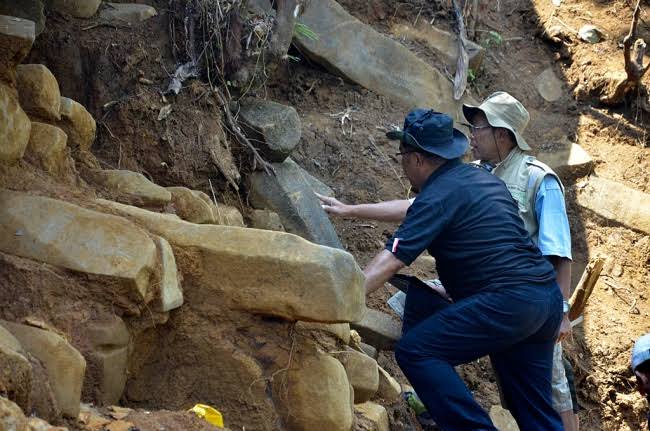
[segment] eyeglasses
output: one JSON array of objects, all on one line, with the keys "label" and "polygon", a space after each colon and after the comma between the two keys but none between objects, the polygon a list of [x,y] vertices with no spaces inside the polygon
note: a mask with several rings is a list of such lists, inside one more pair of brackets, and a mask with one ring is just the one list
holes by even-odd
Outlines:
[{"label": "eyeglasses", "polygon": [[488,124],[489,125],[481,126],[475,126],[471,124],[461,123],[460,122],[461,125],[467,127],[469,130],[470,128],[470,133],[472,133],[477,130],[489,128],[493,127],[492,126]]}]

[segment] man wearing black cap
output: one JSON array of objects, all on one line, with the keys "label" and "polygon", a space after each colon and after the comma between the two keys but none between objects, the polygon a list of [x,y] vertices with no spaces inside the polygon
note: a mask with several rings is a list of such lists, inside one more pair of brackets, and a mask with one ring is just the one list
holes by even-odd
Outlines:
[{"label": "man wearing black cap", "polygon": [[453,367],[489,355],[500,378],[508,406],[522,429],[561,430],[562,424],[551,403],[551,367],[554,343],[562,316],[562,296],[556,283],[553,268],[542,256],[527,234],[514,202],[504,183],[483,169],[464,164],[458,159],[467,151],[468,140],[454,128],[450,116],[418,108],[407,115],[402,131],[391,132],[389,137],[400,139],[400,153],[404,172],[418,196],[410,205],[401,225],[382,251],[364,269],[367,293],[377,289],[426,249],[436,260],[439,277],[454,302],[450,304],[434,292],[425,289],[409,290],[405,317],[408,327],[395,351],[396,359],[435,421],[443,430],[496,430],[487,414],[475,401]]}]

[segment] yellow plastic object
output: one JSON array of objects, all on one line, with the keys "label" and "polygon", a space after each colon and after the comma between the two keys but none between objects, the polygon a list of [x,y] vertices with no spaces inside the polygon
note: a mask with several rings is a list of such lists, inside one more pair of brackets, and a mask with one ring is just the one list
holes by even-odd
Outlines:
[{"label": "yellow plastic object", "polygon": [[223,429],[224,426],[222,414],[214,408],[210,406],[202,404],[197,404],[188,411],[193,412],[198,416],[201,417],[209,423]]}]

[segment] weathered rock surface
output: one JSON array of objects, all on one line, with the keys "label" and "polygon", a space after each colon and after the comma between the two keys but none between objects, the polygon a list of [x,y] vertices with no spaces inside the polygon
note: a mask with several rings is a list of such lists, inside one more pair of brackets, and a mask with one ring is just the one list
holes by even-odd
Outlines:
[{"label": "weathered rock surface", "polygon": [[392,349],[401,336],[401,325],[388,314],[372,309],[368,309],[362,321],[351,323],[351,328],[355,329],[361,336],[363,341],[374,346],[378,349],[383,350]]},{"label": "weathered rock surface", "polygon": [[270,230],[275,231],[285,231],[279,216],[276,212],[265,210],[253,210],[250,215],[250,227],[258,229]]},{"label": "weathered rock surface", "polygon": [[210,207],[216,224],[230,226],[245,227],[242,214],[237,208],[221,203],[215,204],[208,195],[200,191],[192,190],[193,194],[201,199]]},{"label": "weathered rock surface", "polygon": [[436,110],[452,114],[458,114],[459,105],[453,98],[452,82],[439,71],[431,67],[402,45],[386,37],[358,20],[349,14],[335,0],[324,0],[308,3],[298,19],[313,30],[319,36],[316,41],[300,35],[293,38],[300,50],[319,63],[339,74],[371,90],[389,97],[404,104],[410,108],[435,105]]},{"label": "weathered rock surface", "polygon": [[6,398],[0,396],[0,430],[5,431],[25,431],[27,424],[27,419],[19,406]]},{"label": "weathered rock surface", "polygon": [[282,162],[289,156],[300,140],[301,134],[301,122],[296,110],[292,107],[268,100],[251,98],[247,98],[242,101],[238,120],[247,136],[258,148],[261,154],[268,160],[272,162]]},{"label": "weathered rock surface", "polygon": [[363,418],[367,419],[374,426],[370,429],[373,431],[390,431],[388,414],[384,406],[371,402],[366,402],[361,404],[357,404],[354,406],[355,412],[361,414]]},{"label": "weathered rock surface", "polygon": [[163,187],[157,185],[149,180],[142,174],[126,170],[95,170],[90,173],[92,180],[117,193],[129,197],[139,199],[146,205],[163,205],[171,201],[171,193]]},{"label": "weathered rock surface", "polygon": [[379,380],[378,389],[376,395],[380,398],[390,403],[398,401],[401,397],[401,387],[399,383],[385,370],[381,367],[378,367],[378,374]]},{"label": "weathered rock surface", "polygon": [[60,104],[60,109],[61,121],[56,124],[68,134],[68,144],[71,148],[78,149],[82,151],[89,151],[91,146],[95,139],[96,129],[96,123],[91,114],[87,111],[83,105],[71,99],[65,97],[61,97]]},{"label": "weathered rock surface", "polygon": [[7,86],[0,84],[0,161],[5,162],[12,163],[22,158],[29,141],[31,130],[31,123],[28,117],[18,103],[18,99]]},{"label": "weathered rock surface", "polygon": [[149,280],[155,265],[156,249],[154,243],[145,232],[122,218],[89,210],[58,200],[16,192],[0,190],[0,250],[9,253],[77,271],[111,277],[118,281],[138,298],[147,298]]},{"label": "weathered rock surface", "polygon": [[192,190],[184,187],[166,187],[171,194],[171,200],[174,205],[177,215],[183,219],[193,223],[201,224],[214,223],[217,221],[209,204]]},{"label": "weathered rock surface", "polygon": [[607,179],[591,176],[585,187],[577,191],[577,201],[579,205],[592,211],[608,220],[616,222],[650,235],[650,195]]},{"label": "weathered rock surface", "polygon": [[60,119],[60,107],[61,99],[59,87],[57,80],[48,68],[41,64],[22,64],[17,66],[17,84],[21,107],[29,114],[50,121],[56,121]]},{"label": "weathered rock surface", "polygon": [[296,331],[318,331],[330,334],[345,344],[348,344],[350,340],[350,327],[348,323],[332,324],[313,322],[306,322],[300,321],[296,323]]},{"label": "weathered rock surface", "polygon": [[335,354],[336,358],[342,363],[346,371],[348,379],[354,390],[354,404],[362,403],[371,399],[378,390],[379,380],[378,366],[375,360],[360,352],[353,350]]},{"label": "weathered rock surface", "polygon": [[100,19],[118,24],[137,24],[157,15],[157,10],[153,7],[145,4],[125,3],[116,3],[106,2],[99,14]]},{"label": "weathered rock surface", "polygon": [[519,428],[516,422],[510,412],[499,405],[495,405],[491,407],[489,414],[490,418],[495,426],[499,431],[519,431]]},{"label": "weathered rock surface", "polygon": [[378,350],[373,346],[369,344],[361,342],[359,346],[362,352],[364,353],[368,356],[376,360],[378,357]]},{"label": "weathered rock surface", "polygon": [[49,8],[61,13],[65,13],[78,18],[90,18],[96,13],[101,3],[101,0],[47,0],[47,4]]},{"label": "weathered rock surface", "polygon": [[0,326],[0,393],[7,395],[25,411],[31,411],[31,399],[30,395],[32,382],[32,368],[25,352],[17,339],[8,331],[4,327]]},{"label": "weathered rock surface", "polygon": [[34,159],[38,165],[50,174],[57,175],[63,173],[66,165],[66,160],[68,155],[67,146],[67,134],[60,128],[43,123],[33,121],[32,124],[29,142],[25,156]]},{"label": "weathered rock surface", "polygon": [[286,162],[290,164],[300,173],[300,177],[306,182],[313,191],[322,195],[330,197],[334,197],[335,195],[334,191],[327,185],[312,175],[307,171],[298,165],[295,161],[290,158],[287,158]]},{"label": "weathered rock surface", "polygon": [[337,248],[343,248],[334,228],[309,184],[303,177],[302,170],[294,163],[286,162],[279,164],[273,164],[277,175],[268,175],[262,172],[255,172],[250,175],[250,201],[255,208],[268,209],[278,213],[286,230],[319,244]]},{"label": "weathered rock surface", "polygon": [[[35,25],[35,36],[37,36],[43,31],[45,24],[45,19],[43,1],[41,0],[22,0],[18,1],[14,0],[0,0],[0,15],[10,16],[19,18],[33,22]],[[1,23],[0,28],[2,28]]]},{"label": "weathered rock surface", "polygon": [[[16,83],[16,67],[27,55],[31,49],[36,36],[35,31],[35,25],[33,21],[28,20],[9,15],[3,13],[1,5],[0,8],[0,81],[13,87]],[[19,3],[11,0],[1,0],[0,5],[7,4],[13,5]]]},{"label": "weathered rock surface", "polygon": [[179,280],[179,276],[173,251],[169,243],[163,237],[158,237],[156,241],[161,258],[160,259],[162,268],[161,273],[161,280],[159,290],[159,297],[156,305],[156,309],[162,312],[166,312],[179,307],[183,304],[183,295]]},{"label": "weathered rock surface", "polygon": [[569,148],[556,151],[552,153],[540,153],[538,156],[539,160],[545,163],[557,173],[561,175],[565,174],[586,175],[590,172],[593,167],[593,161],[589,154],[578,144],[572,143]]},{"label": "weathered rock surface", "polygon": [[353,423],[353,413],[351,401],[351,389],[344,369],[340,362],[330,356],[321,354],[302,359],[298,365],[287,373],[286,398],[278,397],[280,402],[286,402],[284,409],[290,413],[285,416],[289,431],[312,431],[317,430],[340,431],[350,431]]},{"label": "weathered rock surface", "polygon": [[30,326],[0,320],[0,325],[2,325],[17,338],[25,350],[38,359],[45,366],[51,386],[58,404],[64,414],[71,417],[76,417],[79,413],[80,399],[86,364],[85,358],[63,338],[59,335],[53,332]]},{"label": "weathered rock surface", "polygon": [[225,226],[192,224],[171,216],[99,199],[97,202],[136,219],[151,231],[165,238],[173,245],[194,250],[199,253],[202,261],[200,279],[205,291],[205,302],[231,300],[233,306],[253,312],[278,316],[293,320],[319,321],[331,323],[355,321],[362,317],[365,309],[365,297],[363,289],[363,274],[350,254],[333,248],[318,246],[294,235],[285,233]]},{"label": "weathered rock surface", "polygon": [[540,95],[548,102],[554,102],[562,98],[563,94],[565,94],[563,87],[563,83],[556,75],[552,67],[546,69],[535,78],[534,84]]},{"label": "weathered rock surface", "polygon": [[53,426],[46,421],[42,419],[35,417],[30,417],[27,423],[27,427],[25,431],[68,431],[68,428],[66,427]]}]

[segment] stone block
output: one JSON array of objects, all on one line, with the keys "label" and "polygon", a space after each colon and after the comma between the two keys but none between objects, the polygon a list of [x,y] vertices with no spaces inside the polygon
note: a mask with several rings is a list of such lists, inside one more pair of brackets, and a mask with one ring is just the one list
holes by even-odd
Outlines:
[{"label": "stone block", "polygon": [[101,3],[101,0],[46,0],[47,7],[60,13],[72,15],[73,17],[80,18],[90,18],[96,13]]},{"label": "stone block", "polygon": [[61,99],[59,87],[57,80],[48,68],[41,64],[22,64],[17,66],[17,84],[20,102],[21,107],[29,114],[50,121],[58,121],[60,118],[60,107]]},{"label": "stone block", "polygon": [[394,403],[401,399],[401,387],[399,383],[385,370],[381,367],[378,367],[379,381],[378,389],[376,396],[384,400],[389,403]]},{"label": "stone block", "polygon": [[5,431],[25,431],[27,426],[27,419],[18,405],[4,397],[0,396],[0,430]]},{"label": "stone block", "polygon": [[286,162],[294,166],[295,170],[299,172],[301,177],[308,185],[313,191],[322,195],[330,197],[334,197],[335,195],[334,191],[328,186],[301,167],[293,160],[291,158],[287,158]]},{"label": "stone block", "polygon": [[141,200],[144,205],[163,205],[171,201],[171,193],[163,187],[157,185],[149,180],[142,174],[127,170],[95,170],[90,172],[90,176],[93,181],[120,195]]},{"label": "stone block", "polygon": [[346,12],[344,8],[334,0],[311,1],[296,19],[308,26],[319,36],[316,40],[300,35],[294,36],[294,41],[300,50],[313,60],[340,75],[375,92],[386,96],[411,108],[435,105],[437,111],[448,113],[454,117],[459,118],[459,103],[453,99],[453,85],[445,75],[419,58],[403,45],[383,35]]},{"label": "stone block", "polygon": [[367,402],[360,404],[356,404],[354,407],[355,411],[369,421],[372,425],[371,431],[390,431],[389,420],[387,411],[384,406],[371,402]]},{"label": "stone block", "polygon": [[593,161],[589,154],[578,144],[572,143],[568,148],[559,150],[552,153],[538,153],[538,159],[546,164],[559,175],[574,175],[583,176],[589,174],[593,167]]},{"label": "stone block", "polygon": [[137,298],[147,298],[150,278],[154,270],[156,261],[156,246],[146,233],[123,218],[91,211],[63,201],[11,191],[0,190],[0,250],[9,253],[77,271],[109,277],[116,280]]},{"label": "stone block", "polygon": [[385,313],[372,309],[367,309],[365,316],[361,321],[351,323],[351,328],[355,329],[361,336],[363,341],[374,346],[380,350],[389,350],[393,349],[398,340],[401,338],[401,324],[389,315]]},{"label": "stone block", "polygon": [[101,375],[98,390],[99,392],[97,401],[103,405],[113,405],[118,403],[124,391],[127,379],[128,351],[127,347],[113,348],[106,350],[99,350],[94,352],[95,358],[100,365],[100,371]]},{"label": "stone block", "polygon": [[253,228],[267,230],[278,231],[282,232],[285,231],[279,216],[276,212],[265,210],[253,210],[250,215],[250,226]]},{"label": "stone block", "polygon": [[0,83],[0,162],[12,163],[22,158],[29,142],[31,130],[31,122],[19,104],[18,99],[12,90],[6,86]]},{"label": "stone block", "polygon": [[100,11],[99,18],[107,22],[118,24],[125,24],[134,25],[158,15],[157,10],[153,7],[145,4],[127,3],[116,3],[106,2],[104,6]]},{"label": "stone block", "polygon": [[127,378],[127,369],[130,335],[127,328],[122,319],[117,316],[112,316],[111,318],[92,321],[88,326],[87,333],[91,348],[87,355],[87,361],[97,367],[89,382],[87,378],[84,398],[89,396],[88,389],[92,390],[92,396],[94,401],[102,405],[112,405],[118,402],[124,391]]},{"label": "stone block", "polygon": [[607,179],[591,176],[585,186],[577,191],[576,197],[577,203],[581,206],[594,212],[604,218],[650,235],[650,194],[645,193]]},{"label": "stone block", "polygon": [[61,128],[47,124],[33,121],[32,124],[29,142],[25,156],[32,159],[44,170],[50,174],[55,175],[61,175],[65,170],[68,153],[67,146],[67,135]]},{"label": "stone block", "polygon": [[16,337],[26,351],[38,359],[46,368],[50,384],[59,407],[64,415],[76,418],[79,412],[81,392],[86,366],[86,362],[82,355],[61,336],[53,332],[30,326],[0,320],[0,324]]},{"label": "stone block", "polygon": [[[11,87],[15,87],[16,83],[16,67],[27,55],[31,49],[36,36],[35,25],[33,21],[16,17],[2,12],[2,7],[0,6],[0,82],[7,84]],[[10,0],[0,0],[0,5],[6,4],[14,5],[20,3]]]},{"label": "stone block", "polygon": [[361,342],[359,345],[359,347],[363,353],[364,353],[368,356],[376,360],[377,360],[378,356],[378,350],[373,346],[369,344]]},{"label": "stone block", "polygon": [[0,393],[7,395],[25,411],[31,411],[31,388],[33,375],[32,368],[26,353],[23,349],[18,340],[8,331],[4,327],[0,326]]},{"label": "stone block", "polygon": [[161,237],[157,237],[156,241],[161,258],[160,259],[162,268],[161,273],[161,280],[159,286],[159,297],[156,303],[156,310],[162,312],[167,312],[179,307],[183,304],[183,295],[179,280],[179,276],[173,251],[168,241]]},{"label": "stone block", "polygon": [[313,322],[308,322],[300,321],[296,323],[296,330],[301,331],[317,331],[326,333],[331,335],[345,344],[348,344],[350,340],[350,327],[348,323],[332,324]]},{"label": "stone block", "polygon": [[274,164],[276,175],[268,175],[262,172],[254,172],[250,177],[249,197],[251,203],[255,208],[271,210],[279,214],[283,225],[288,232],[296,234],[318,244],[336,248],[343,248],[343,247],[329,218],[322,208],[319,200],[314,193],[310,185],[304,178],[302,169],[294,163],[286,161],[282,163]]},{"label": "stone block", "polygon": [[200,198],[209,206],[211,210],[216,224],[230,226],[245,227],[245,226],[241,212],[235,207],[219,203],[215,204],[213,200],[206,194],[200,191],[192,190],[192,193],[196,196]]},{"label": "stone block", "polygon": [[297,145],[301,136],[301,122],[296,110],[292,107],[264,99],[246,98],[241,103],[238,120],[247,136],[265,158],[272,162],[283,162],[291,153]]},{"label": "stone block", "polygon": [[71,99],[65,97],[61,97],[60,104],[60,109],[61,121],[56,124],[68,134],[68,144],[70,148],[77,149],[81,151],[89,151],[95,139],[96,131],[96,123],[91,114],[87,111],[83,105]]},{"label": "stone block", "polygon": [[183,219],[193,223],[202,224],[215,224],[217,220],[214,215],[210,204],[193,191],[184,187],[166,187],[171,194],[171,200],[174,205],[177,215]]},{"label": "stone block", "polygon": [[346,352],[338,353],[335,356],[344,366],[348,379],[354,390],[354,404],[362,403],[371,399],[377,393],[379,382],[379,375],[377,362],[372,358],[360,352],[351,349]]},{"label": "stone block", "polygon": [[297,236],[285,233],[226,226],[192,224],[167,215],[99,199],[98,203],[133,218],[146,226],[150,231],[167,239],[172,245],[197,251],[201,259],[199,278],[203,287],[202,292],[193,292],[193,295],[203,295],[202,302],[216,301],[220,304],[227,300],[235,307],[257,313],[282,317],[291,320],[317,321],[329,323],[347,322],[360,320],[365,310],[365,296],[363,287],[364,275],[350,254],[341,250],[315,245]]}]

